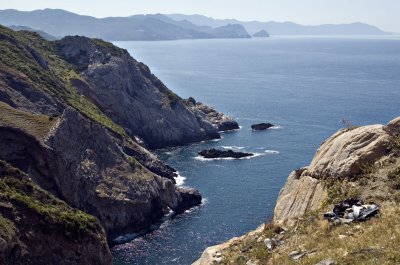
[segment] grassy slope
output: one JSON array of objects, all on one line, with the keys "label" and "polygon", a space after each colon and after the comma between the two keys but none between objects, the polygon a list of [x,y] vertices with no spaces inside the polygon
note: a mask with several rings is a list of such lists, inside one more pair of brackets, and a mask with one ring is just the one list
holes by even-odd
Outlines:
[{"label": "grassy slope", "polygon": [[34,114],[15,109],[4,103],[0,101],[0,125],[3,125],[22,130],[23,131],[33,136],[40,141],[46,136],[50,129],[56,122],[58,118],[45,116],[45,115]]},{"label": "grassy slope", "polygon": [[0,238],[6,238],[10,236],[18,225],[15,221],[5,218],[5,214],[10,212],[21,214],[25,212],[29,212],[39,219],[43,230],[47,229],[51,226],[53,229],[53,233],[59,233],[72,240],[78,240],[87,237],[100,238],[105,243],[105,237],[101,227],[96,218],[79,210],[72,208],[62,201],[42,189],[32,182],[26,174],[19,170],[0,160],[0,204],[8,206],[2,208],[0,212],[4,212],[2,217],[0,213]]},{"label": "grassy slope", "polygon": [[[26,78],[30,84],[38,89],[46,92],[67,103],[78,110],[83,114],[93,120],[103,125],[109,129],[122,135],[126,135],[124,129],[116,124],[109,118],[94,104],[84,96],[79,94],[75,88],[71,83],[70,79],[78,79],[85,82],[78,73],[76,73],[73,67],[56,55],[54,44],[41,38],[38,34],[30,32],[15,32],[7,28],[0,26],[0,68],[5,71],[15,76],[22,76]],[[48,69],[43,68],[35,59],[28,47],[32,48],[38,52],[48,63]]]}]

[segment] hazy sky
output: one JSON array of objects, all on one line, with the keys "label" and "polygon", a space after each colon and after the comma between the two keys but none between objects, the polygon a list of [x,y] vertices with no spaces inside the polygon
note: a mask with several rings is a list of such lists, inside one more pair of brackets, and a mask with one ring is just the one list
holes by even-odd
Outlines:
[{"label": "hazy sky", "polygon": [[298,23],[311,25],[329,23],[365,22],[379,27],[387,31],[400,33],[400,0],[110,0],[0,0],[0,9],[6,9],[11,8],[21,10],[30,10],[48,8],[59,8],[82,14],[98,17],[115,16],[126,16],[135,14],[152,13],[171,13],[200,14],[218,18],[236,18],[241,20],[280,21],[292,21]]}]

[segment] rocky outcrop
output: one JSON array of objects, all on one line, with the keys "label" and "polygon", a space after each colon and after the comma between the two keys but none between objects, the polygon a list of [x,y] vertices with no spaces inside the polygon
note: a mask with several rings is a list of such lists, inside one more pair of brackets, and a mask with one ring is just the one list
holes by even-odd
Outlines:
[{"label": "rocky outcrop", "polygon": [[71,64],[76,66],[86,80],[88,84],[75,84],[78,90],[93,101],[101,110],[115,122],[125,128],[131,136],[137,135],[143,139],[150,147],[155,148],[184,144],[209,139],[219,138],[218,130],[230,129],[229,123],[234,124],[233,120],[203,105],[195,108],[190,106],[183,100],[171,91],[157,78],[152,74],[147,66],[134,60],[127,51],[117,48],[111,44],[82,37],[66,37],[58,42],[57,47],[62,57]]},{"label": "rocky outcrop", "polygon": [[371,125],[361,127],[342,129],[325,141],[317,151],[311,163],[308,167],[292,172],[278,197],[274,213],[274,223],[281,225],[288,225],[293,224],[293,218],[301,216],[310,211],[318,209],[326,197],[326,188],[320,180],[329,178],[348,179],[355,178],[360,175],[365,167],[373,163],[388,153],[390,136],[384,125]]},{"label": "rocky outcrop", "polygon": [[112,264],[112,257],[107,245],[105,233],[97,219],[81,211],[72,208],[40,188],[30,180],[28,175],[0,160],[0,264],[7,264]]},{"label": "rocky outcrop", "polygon": [[308,212],[319,208],[324,200],[327,196],[327,192],[323,184],[319,180],[306,175],[304,176],[301,174],[307,169],[303,168],[292,172],[289,176],[284,186],[281,190],[274,210],[274,220],[275,224],[283,226],[290,226],[294,223],[294,219],[303,215]]},{"label": "rocky outcrop", "polygon": [[[369,194],[361,194],[360,197],[371,198],[371,193],[385,200],[391,197],[382,196],[380,192],[393,193],[393,189],[388,189],[388,180],[379,174],[387,174],[397,168],[399,164],[398,158],[399,154],[394,153],[394,149],[398,149],[398,141],[400,134],[400,118],[396,118],[386,125],[374,125],[342,129],[322,143],[309,166],[295,170],[289,176],[278,197],[275,208],[273,224],[270,224],[274,231],[281,237],[287,234],[282,249],[269,251],[260,256],[264,258],[281,255],[287,257],[289,249],[285,248],[287,240],[294,242],[294,246],[298,248],[302,238],[296,237],[298,227],[294,224],[305,215],[320,210],[324,202],[329,202],[330,196],[327,190],[332,191],[331,187],[326,186],[329,180],[338,181],[335,183],[341,183],[340,189],[347,189],[352,188],[356,180]],[[249,256],[249,253],[244,253],[239,247],[251,242],[250,246],[258,246],[266,237],[264,226],[240,238],[234,238],[227,242],[206,249],[194,265],[206,265],[219,263],[223,260],[229,263],[239,256]],[[387,167],[376,173],[382,180],[370,180],[374,183],[368,188],[365,183],[361,184],[362,180],[357,179],[366,174],[364,170],[373,164],[380,164],[388,158],[396,160],[393,156],[397,157],[397,162],[388,162]],[[304,217],[300,227],[306,223],[312,222]],[[253,252],[258,256],[260,248],[255,247]],[[281,234],[283,227],[291,232]],[[272,257],[268,264],[282,264],[274,262]],[[348,180],[344,184],[338,180]],[[309,237],[309,233],[305,232],[304,236]],[[256,264],[267,264],[257,261]],[[270,236],[270,232],[266,233]]]},{"label": "rocky outcrop", "polygon": [[269,123],[258,123],[260,124],[255,124],[251,125],[251,129],[255,131],[265,130],[270,128],[274,126],[273,124]]},{"label": "rocky outcrop", "polygon": [[185,103],[192,111],[196,113],[197,116],[199,116],[198,120],[205,119],[203,120],[207,120],[219,131],[225,131],[236,130],[240,128],[238,123],[232,119],[232,118],[225,115],[216,111],[215,109],[208,106],[200,102],[196,102],[195,98],[189,97],[185,102]]},{"label": "rocky outcrop", "polygon": [[[19,124],[25,124],[27,119],[18,110],[19,118],[18,123],[0,127],[1,134],[0,141],[1,147],[0,158],[9,161],[23,170],[31,173],[33,179],[43,187],[64,200],[72,206],[98,217],[110,238],[122,233],[136,231],[146,228],[161,217],[169,209],[181,212],[199,202],[195,201],[189,196],[182,195],[184,191],[176,189],[174,184],[171,180],[156,175],[140,164],[132,154],[125,153],[123,147],[119,146],[109,132],[102,126],[87,119],[72,108],[67,108],[58,120],[49,122],[46,126],[42,125],[47,134],[34,134],[39,123],[31,124],[30,128],[24,128]],[[29,119],[38,119],[43,116],[30,114]],[[14,145],[7,145],[11,140]]]},{"label": "rocky outcrop", "polygon": [[177,191],[179,193],[181,200],[179,206],[175,211],[178,213],[181,213],[190,208],[194,206],[200,205],[202,201],[202,197],[199,191],[195,189],[191,188],[187,189],[183,188],[178,188]]},{"label": "rocky outcrop", "polygon": [[222,158],[233,158],[237,159],[247,157],[254,156],[254,154],[250,153],[240,152],[236,152],[232,150],[219,150],[212,148],[213,149],[205,150],[204,150],[198,153],[200,155],[205,158],[209,159]]}]

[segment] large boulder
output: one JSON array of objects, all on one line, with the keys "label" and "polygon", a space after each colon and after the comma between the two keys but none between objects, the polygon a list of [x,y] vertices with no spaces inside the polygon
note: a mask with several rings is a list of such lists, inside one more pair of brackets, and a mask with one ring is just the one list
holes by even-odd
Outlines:
[{"label": "large boulder", "polygon": [[[295,171],[290,174],[278,197],[274,213],[274,222],[279,225],[292,225],[294,218],[299,217],[308,212],[319,209],[324,201],[327,197],[327,191],[321,180],[327,178],[354,178],[361,174],[364,168],[369,165],[388,154],[389,142],[391,137],[384,125],[371,125],[362,127],[342,129],[325,141],[317,151],[309,166]],[[392,121],[390,126],[394,127],[395,121]]]}]

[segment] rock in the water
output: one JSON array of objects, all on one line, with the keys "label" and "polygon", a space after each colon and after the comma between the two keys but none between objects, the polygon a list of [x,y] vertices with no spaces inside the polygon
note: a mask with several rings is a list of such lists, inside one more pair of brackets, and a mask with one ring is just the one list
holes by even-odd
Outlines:
[{"label": "rock in the water", "polygon": [[255,124],[251,126],[252,130],[258,131],[259,130],[265,130],[274,126],[273,124],[269,123],[258,123],[260,124]]},{"label": "rock in the water", "polygon": [[213,149],[205,150],[204,150],[198,153],[200,155],[204,157],[205,158],[213,159],[216,158],[236,158],[236,159],[253,156],[255,155],[251,153],[240,152],[236,152],[232,150],[219,150],[212,148]]},{"label": "rock in the water", "polygon": [[180,197],[179,203],[178,204],[178,208],[174,210],[178,213],[180,213],[194,206],[200,205],[202,200],[202,196],[198,190],[192,188],[188,189],[182,188],[177,188],[177,192],[179,193]]}]

